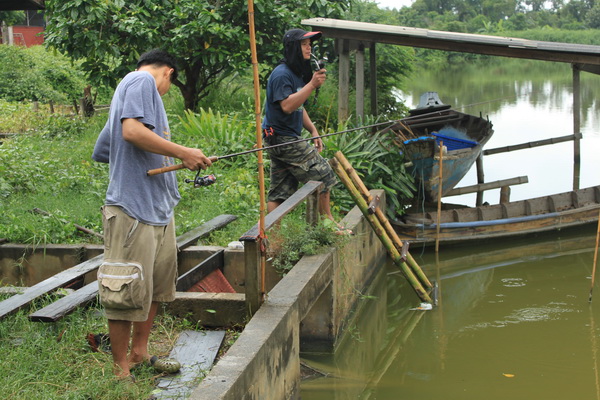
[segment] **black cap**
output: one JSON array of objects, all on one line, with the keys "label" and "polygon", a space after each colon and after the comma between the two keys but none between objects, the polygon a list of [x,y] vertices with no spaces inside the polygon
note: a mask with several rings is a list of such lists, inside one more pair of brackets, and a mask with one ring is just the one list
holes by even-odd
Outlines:
[{"label": "black cap", "polygon": [[306,39],[311,39],[311,41],[319,39],[322,35],[322,32],[318,31],[314,31],[310,32],[300,29],[292,29],[287,31],[284,35],[283,40],[284,43],[294,41],[300,41]]}]

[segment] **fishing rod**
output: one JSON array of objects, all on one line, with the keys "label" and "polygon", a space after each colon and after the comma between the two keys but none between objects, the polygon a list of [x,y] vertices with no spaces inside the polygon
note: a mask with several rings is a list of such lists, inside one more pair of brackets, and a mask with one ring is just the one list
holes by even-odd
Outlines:
[{"label": "fishing rod", "polygon": [[[349,129],[342,131],[327,134],[308,138],[303,138],[290,142],[277,144],[230,154],[222,156],[212,156],[208,158],[212,162],[219,160],[226,159],[270,149],[291,145],[293,144],[307,141],[336,135],[353,131],[366,129],[388,124],[388,128],[396,124],[396,121],[387,121],[378,123]],[[183,164],[177,164],[171,166],[148,170],[146,175],[152,176],[185,168]]]}]

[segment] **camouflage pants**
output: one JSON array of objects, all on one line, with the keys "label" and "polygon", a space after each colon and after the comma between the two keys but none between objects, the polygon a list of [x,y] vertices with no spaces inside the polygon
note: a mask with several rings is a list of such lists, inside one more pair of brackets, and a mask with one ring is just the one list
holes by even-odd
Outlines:
[{"label": "camouflage pants", "polygon": [[[323,182],[324,186],[322,192],[328,192],[337,182],[334,172],[326,160],[323,158],[309,141],[305,141],[267,150],[271,161],[270,181],[271,179],[268,197],[268,201],[282,201],[287,199],[297,190],[299,183],[305,183],[311,180]],[[296,140],[299,138],[288,136],[279,136],[275,135],[266,139],[267,145],[273,145],[283,143],[288,143]]]}]

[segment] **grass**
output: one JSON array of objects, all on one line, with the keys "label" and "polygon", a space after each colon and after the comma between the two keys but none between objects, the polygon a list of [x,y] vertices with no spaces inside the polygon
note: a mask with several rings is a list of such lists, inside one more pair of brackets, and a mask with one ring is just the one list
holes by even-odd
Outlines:
[{"label": "grass", "polygon": [[[86,339],[88,333],[107,333],[106,319],[100,307],[81,308],[56,323],[30,322],[27,317],[29,312],[42,307],[55,299],[52,295],[36,302],[31,310],[21,311],[2,320],[0,324],[0,350],[3,360],[0,364],[0,392],[9,399],[134,399],[149,398],[154,389],[154,383],[158,375],[150,368],[144,367],[136,370],[136,384],[120,382],[115,380],[112,373],[112,355],[105,353],[92,351]],[[193,324],[184,319],[176,319],[163,313],[157,317],[150,341],[151,354],[167,355],[182,330],[194,328]]]}]

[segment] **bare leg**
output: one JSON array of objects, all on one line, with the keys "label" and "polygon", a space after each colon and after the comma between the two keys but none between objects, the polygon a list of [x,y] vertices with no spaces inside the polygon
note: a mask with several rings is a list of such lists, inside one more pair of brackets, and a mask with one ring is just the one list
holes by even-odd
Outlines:
[{"label": "bare leg", "polygon": [[282,201],[269,201],[267,204],[267,212],[269,213],[273,211],[275,209],[280,205],[282,204]]},{"label": "bare leg", "polygon": [[147,320],[142,322],[133,322],[133,333],[131,350],[128,359],[130,367],[150,358],[148,351],[148,345],[150,333],[159,304],[158,302],[152,302]]},{"label": "bare leg", "polygon": [[111,346],[114,365],[114,373],[119,377],[125,377],[130,375],[129,364],[127,358],[127,354],[131,332],[132,321],[112,320],[108,319],[108,323]]}]

